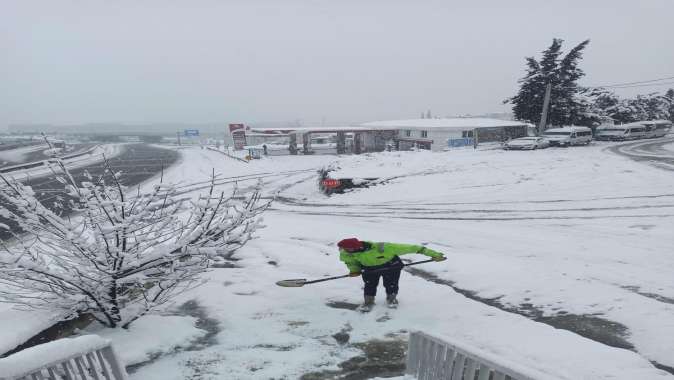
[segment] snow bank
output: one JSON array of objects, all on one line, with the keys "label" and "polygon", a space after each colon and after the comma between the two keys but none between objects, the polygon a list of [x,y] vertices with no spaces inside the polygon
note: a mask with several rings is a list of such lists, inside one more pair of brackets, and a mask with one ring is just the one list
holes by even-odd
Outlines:
[{"label": "snow bank", "polygon": [[[109,159],[118,155],[124,151],[124,144],[104,144],[93,149],[87,154],[71,158],[63,158],[62,160],[69,169],[74,169],[91,165],[104,161],[104,157]],[[7,173],[8,176],[21,180],[25,178],[32,178],[53,175],[52,170],[46,165],[36,167],[16,170]]]},{"label": "snow bank", "polygon": [[184,316],[169,316],[147,315],[135,321],[128,329],[100,329],[92,330],[102,337],[112,341],[121,362],[127,365],[137,364],[151,359],[155,355],[161,354],[173,351],[179,347],[188,345],[190,341],[203,336],[206,332],[196,327],[196,318]]},{"label": "snow bank", "polygon": [[13,349],[41,331],[53,325],[56,321],[50,313],[33,312],[13,309],[11,304],[0,303],[0,320],[2,328],[0,328],[0,353],[4,353]]},{"label": "snow bank", "polygon": [[0,163],[5,162],[19,163],[24,162],[25,156],[33,152],[47,148],[47,145],[31,145],[33,146],[22,147],[10,150],[0,151]]},{"label": "snow bank", "polygon": [[29,348],[7,357],[0,359],[0,375],[8,378],[22,375],[37,368],[35,363],[39,363],[40,367],[46,367],[54,363],[60,362],[64,359],[80,355],[83,353],[103,348],[111,342],[96,335],[85,335],[78,337],[61,339]]}]

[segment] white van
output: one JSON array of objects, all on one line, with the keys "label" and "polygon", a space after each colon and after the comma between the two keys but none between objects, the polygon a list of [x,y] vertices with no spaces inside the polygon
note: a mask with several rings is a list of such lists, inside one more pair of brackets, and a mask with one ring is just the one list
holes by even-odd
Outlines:
[{"label": "white van", "polygon": [[643,138],[652,138],[656,137],[656,126],[653,122],[649,122],[648,121],[644,122],[640,122],[644,127],[645,129]]},{"label": "white van", "polygon": [[639,122],[646,127],[646,138],[653,138],[662,137],[669,133],[672,127],[672,122],[668,120],[653,120],[651,121]]},{"label": "white van", "polygon": [[626,124],[610,126],[610,127],[598,129],[595,138],[598,140],[604,140],[617,141],[632,140],[644,138],[649,134],[648,129],[642,122],[635,122]]},{"label": "white van", "polygon": [[570,126],[571,127],[552,128],[544,131],[541,136],[550,142],[551,147],[552,146],[588,145],[592,140],[592,132],[590,128],[586,127],[582,127]]}]

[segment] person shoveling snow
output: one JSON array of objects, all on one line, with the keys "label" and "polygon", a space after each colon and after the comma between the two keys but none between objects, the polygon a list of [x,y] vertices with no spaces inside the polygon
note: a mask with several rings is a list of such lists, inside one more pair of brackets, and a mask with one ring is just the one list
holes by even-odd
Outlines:
[{"label": "person shoveling snow", "polygon": [[397,296],[399,288],[399,280],[401,271],[405,264],[400,260],[399,255],[414,253],[422,254],[431,257],[433,261],[441,261],[446,260],[443,254],[419,245],[361,241],[355,237],[341,240],[338,244],[340,255],[340,260],[345,263],[350,272],[349,276],[353,277],[362,276],[364,283],[364,301],[359,310],[366,313],[371,310],[375,302],[375,298],[380,277],[383,277],[383,284],[386,290],[388,306],[394,308],[398,303]]}]

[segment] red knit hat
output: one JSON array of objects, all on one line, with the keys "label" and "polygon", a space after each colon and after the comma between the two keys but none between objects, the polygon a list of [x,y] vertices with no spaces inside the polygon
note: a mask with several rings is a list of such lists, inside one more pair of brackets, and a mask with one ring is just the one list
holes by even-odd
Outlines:
[{"label": "red knit hat", "polygon": [[340,241],[337,244],[339,248],[344,249],[348,251],[356,251],[360,250],[364,247],[363,242],[359,240],[356,238],[348,238]]}]

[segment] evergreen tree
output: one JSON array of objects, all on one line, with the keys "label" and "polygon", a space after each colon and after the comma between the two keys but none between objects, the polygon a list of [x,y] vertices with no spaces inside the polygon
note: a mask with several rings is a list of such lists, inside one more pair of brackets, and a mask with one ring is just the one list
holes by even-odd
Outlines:
[{"label": "evergreen tree", "polygon": [[578,67],[578,63],[582,56],[582,52],[589,43],[589,40],[585,40],[569,51],[569,52],[559,63],[552,80],[553,85],[552,89],[550,117],[551,124],[556,125],[563,125],[578,124],[584,118],[587,111],[587,106],[579,96],[582,90],[577,84],[577,81],[584,76],[584,72]]},{"label": "evergreen tree", "polygon": [[670,103],[666,100],[665,96],[661,95],[657,93],[652,93],[646,95],[642,97],[641,101],[642,101],[644,110],[647,118],[644,120],[648,120],[669,119],[669,110]]},{"label": "evergreen tree", "polygon": [[670,90],[666,94],[652,93],[644,95],[638,95],[634,98],[622,99],[618,98],[614,93],[604,90],[600,90],[595,95],[594,102],[592,106],[593,111],[602,116],[607,116],[612,118],[619,123],[627,123],[639,121],[663,119],[672,119],[672,111],[674,111],[674,107],[672,99],[674,99],[674,90]]},{"label": "evergreen tree", "polygon": [[520,80],[521,85],[517,95],[514,97],[506,100],[506,104],[509,102],[513,104],[513,112],[516,119],[525,120],[537,125],[540,119],[543,102],[544,87],[540,87],[543,82],[541,78],[541,70],[540,65],[537,60],[532,57],[527,57],[527,72],[524,78]]},{"label": "evergreen tree", "polygon": [[589,43],[589,40],[584,41],[572,49],[562,59],[562,39],[553,39],[552,44],[542,52],[542,59],[538,61],[532,57],[526,57],[527,71],[525,77],[520,80],[520,88],[517,94],[504,102],[513,104],[513,111],[516,118],[536,124],[540,122],[547,83],[551,84],[551,99],[548,120],[548,124],[556,125],[575,124],[585,121],[588,102],[578,97],[581,89],[576,83],[584,74],[582,70],[578,68],[578,63],[582,56],[582,52]]}]

